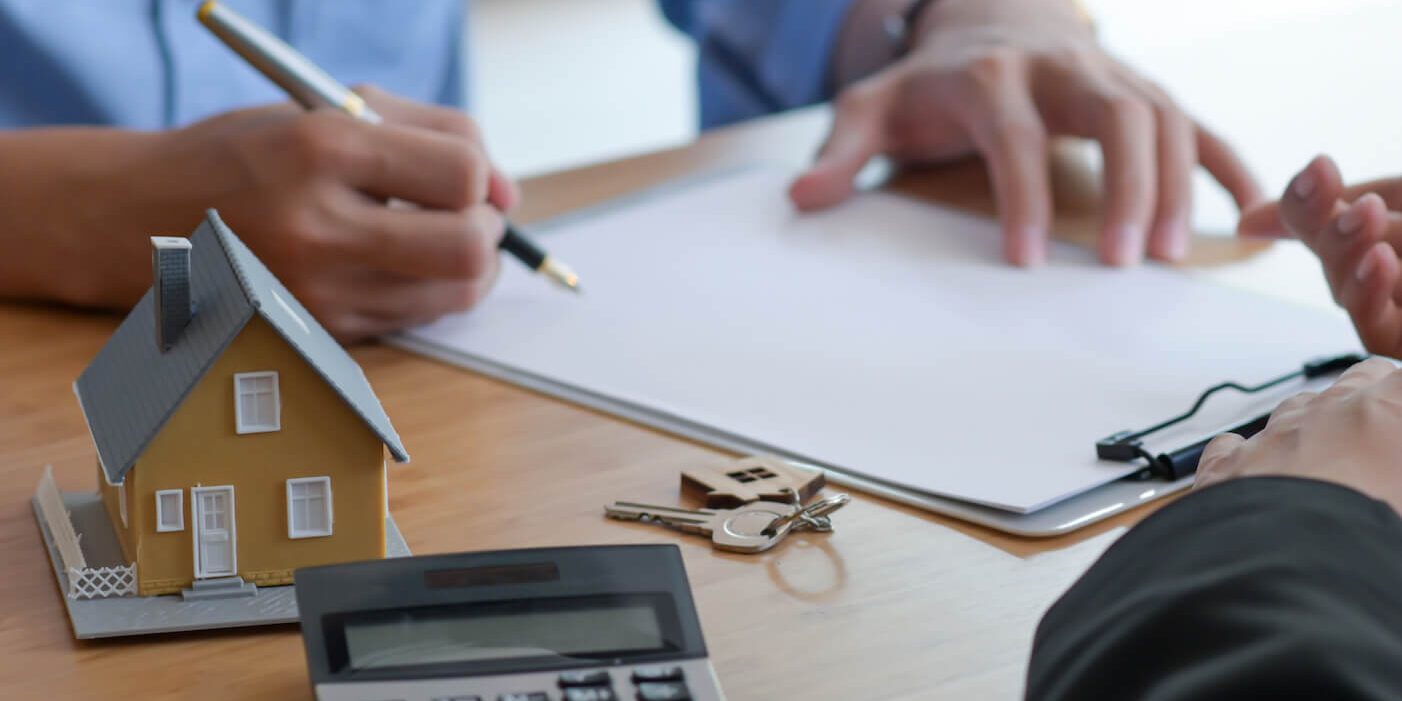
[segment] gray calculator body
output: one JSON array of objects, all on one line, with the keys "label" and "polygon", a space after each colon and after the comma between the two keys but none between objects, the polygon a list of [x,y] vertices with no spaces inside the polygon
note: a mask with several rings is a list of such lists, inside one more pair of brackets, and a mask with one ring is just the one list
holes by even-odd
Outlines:
[{"label": "gray calculator body", "polygon": [[297,570],[296,591],[311,680],[319,701],[637,701],[666,700],[723,701],[724,697],[709,661],[679,550],[673,545],[627,545],[515,550],[397,558]]}]

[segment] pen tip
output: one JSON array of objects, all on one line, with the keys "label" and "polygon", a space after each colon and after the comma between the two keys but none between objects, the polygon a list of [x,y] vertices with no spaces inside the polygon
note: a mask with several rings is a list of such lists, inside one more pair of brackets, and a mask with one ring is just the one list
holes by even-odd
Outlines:
[{"label": "pen tip", "polygon": [[566,265],[552,258],[546,258],[539,270],[555,283],[577,294],[580,294],[579,276]]}]

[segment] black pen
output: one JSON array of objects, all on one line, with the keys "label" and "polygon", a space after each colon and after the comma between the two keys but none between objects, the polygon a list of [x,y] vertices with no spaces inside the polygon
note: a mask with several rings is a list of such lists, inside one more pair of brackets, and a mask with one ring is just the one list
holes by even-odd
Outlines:
[{"label": "black pen", "polygon": [[[1206,447],[1216,436],[1214,436],[1173,451],[1153,456],[1147,469],[1149,474],[1170,481],[1175,481],[1196,472],[1202,455]],[[1250,438],[1264,429],[1271,417],[1268,412],[1223,433],[1234,433],[1244,438]]]},{"label": "black pen", "polygon": [[[309,109],[328,107],[339,109],[353,117],[372,124],[382,123],[382,117],[368,106],[361,97],[332,77],[283,41],[215,0],[208,0],[200,6],[197,14],[199,21],[238,54],[284,90],[296,101]],[[579,292],[578,276],[565,264],[551,257],[525,237],[516,227],[507,221],[505,235],[498,247],[569,291]]]}]

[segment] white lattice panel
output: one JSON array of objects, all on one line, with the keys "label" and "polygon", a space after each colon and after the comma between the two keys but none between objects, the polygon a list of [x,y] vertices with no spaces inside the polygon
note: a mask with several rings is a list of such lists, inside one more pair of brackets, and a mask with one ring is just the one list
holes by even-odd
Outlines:
[{"label": "white lattice panel", "polygon": [[69,568],[69,599],[89,599],[133,595],[137,593],[136,567],[134,562],[125,566],[86,568]]}]

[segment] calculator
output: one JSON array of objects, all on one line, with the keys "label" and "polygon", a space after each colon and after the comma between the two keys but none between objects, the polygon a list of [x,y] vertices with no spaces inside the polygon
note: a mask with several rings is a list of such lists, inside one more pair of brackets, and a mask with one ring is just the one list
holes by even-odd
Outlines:
[{"label": "calculator", "polygon": [[676,545],[624,545],[512,550],[395,558],[300,569],[295,574],[295,588],[311,681],[319,701],[719,701],[725,699],[708,657],[680,552]]}]

